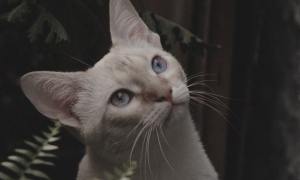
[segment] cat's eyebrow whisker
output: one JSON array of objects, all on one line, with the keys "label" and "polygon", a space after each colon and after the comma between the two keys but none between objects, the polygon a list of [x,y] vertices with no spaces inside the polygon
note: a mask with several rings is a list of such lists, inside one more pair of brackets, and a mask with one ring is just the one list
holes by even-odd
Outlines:
[{"label": "cat's eyebrow whisker", "polygon": [[82,64],[88,67],[89,68],[93,67],[89,64],[80,59],[70,55],[71,54],[69,54],[65,52],[61,52],[66,56],[67,56],[72,59],[80,63],[81,64]]}]

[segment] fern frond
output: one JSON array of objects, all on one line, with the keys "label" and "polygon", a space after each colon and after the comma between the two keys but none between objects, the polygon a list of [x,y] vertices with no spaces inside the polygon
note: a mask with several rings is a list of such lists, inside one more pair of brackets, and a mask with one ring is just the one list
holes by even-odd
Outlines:
[{"label": "fern frond", "polygon": [[41,179],[50,180],[49,176],[40,170],[39,171],[38,167],[43,166],[54,166],[54,163],[48,158],[55,158],[56,156],[54,150],[58,150],[58,146],[54,144],[60,139],[59,133],[60,131],[60,124],[56,124],[48,129],[48,130],[41,133],[43,135],[34,135],[31,140],[24,140],[24,146],[26,147],[20,148],[16,148],[13,154],[8,156],[6,161],[0,163],[0,166],[6,169],[11,172],[11,174],[7,174],[3,172],[0,172],[0,179],[10,180],[17,178],[12,178],[11,175],[14,177],[18,177],[19,180],[28,180],[34,177]]},{"label": "fern frond", "polygon": [[63,41],[67,41],[68,39],[68,35],[63,25],[49,12],[44,8],[41,6],[39,6],[40,13],[37,19],[31,27],[30,27],[28,36],[31,42],[32,42],[36,41],[39,36],[43,34],[44,25],[46,25],[50,28],[49,32],[46,37],[45,42],[47,43],[56,42],[54,43],[59,43]]},{"label": "fern frond", "polygon": [[130,162],[123,164],[122,167],[118,168],[114,168],[114,171],[111,173],[108,172],[106,173],[105,174],[107,180],[130,180],[131,178],[134,174],[135,170],[137,166],[136,162],[134,162],[128,163]]},{"label": "fern frond", "polygon": [[22,21],[24,20],[24,16],[25,18],[27,14],[28,15],[31,11],[28,4],[25,0],[22,1],[22,2],[11,11],[9,13],[7,17],[7,21],[9,22],[13,22]]},{"label": "fern frond", "polygon": [[195,50],[192,52],[200,52],[199,49],[194,49],[199,47],[203,48],[220,48],[219,45],[212,44],[208,44],[206,43],[200,38],[185,28],[176,23],[154,13],[147,11],[145,11],[142,15],[143,19],[150,28],[150,29],[159,34],[160,34],[165,49],[169,51],[172,50],[174,45],[178,44],[188,49]]}]

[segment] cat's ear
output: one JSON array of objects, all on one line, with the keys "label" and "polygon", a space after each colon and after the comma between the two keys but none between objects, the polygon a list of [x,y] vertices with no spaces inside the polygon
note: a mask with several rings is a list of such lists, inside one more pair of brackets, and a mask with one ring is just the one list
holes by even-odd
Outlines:
[{"label": "cat's ear", "polygon": [[71,127],[78,128],[80,124],[78,120],[74,115],[71,109],[75,102],[76,104],[78,91],[80,88],[78,81],[79,81],[79,76],[81,72],[72,73],[52,72],[40,71],[25,74],[21,79],[21,87],[25,95],[29,99],[39,112],[51,119],[58,120],[63,124]]},{"label": "cat's ear", "polygon": [[137,42],[145,42],[155,47],[162,49],[162,45],[161,44],[159,35],[151,31],[139,16],[134,7],[129,0],[110,0],[110,29],[112,41],[113,45],[125,44]]}]

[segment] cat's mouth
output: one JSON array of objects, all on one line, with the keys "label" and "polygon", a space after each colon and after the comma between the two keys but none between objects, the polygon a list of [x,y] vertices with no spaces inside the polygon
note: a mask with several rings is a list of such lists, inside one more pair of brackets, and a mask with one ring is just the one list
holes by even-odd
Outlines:
[{"label": "cat's mouth", "polygon": [[168,108],[168,110],[166,110],[166,114],[165,117],[163,121],[163,126],[167,126],[174,118],[180,109],[188,103],[189,102],[182,102],[178,103],[171,103]]}]

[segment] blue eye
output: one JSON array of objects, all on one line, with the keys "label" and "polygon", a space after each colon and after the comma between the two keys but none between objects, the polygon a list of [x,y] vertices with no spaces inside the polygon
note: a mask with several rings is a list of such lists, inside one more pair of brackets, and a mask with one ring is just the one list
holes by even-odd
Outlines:
[{"label": "blue eye", "polygon": [[155,56],[152,60],[152,68],[155,73],[159,74],[165,72],[167,68],[167,62],[160,56]]},{"label": "blue eye", "polygon": [[133,93],[127,90],[123,89],[117,91],[112,95],[110,100],[111,104],[117,107],[123,107],[129,104],[132,99],[133,95]]}]

